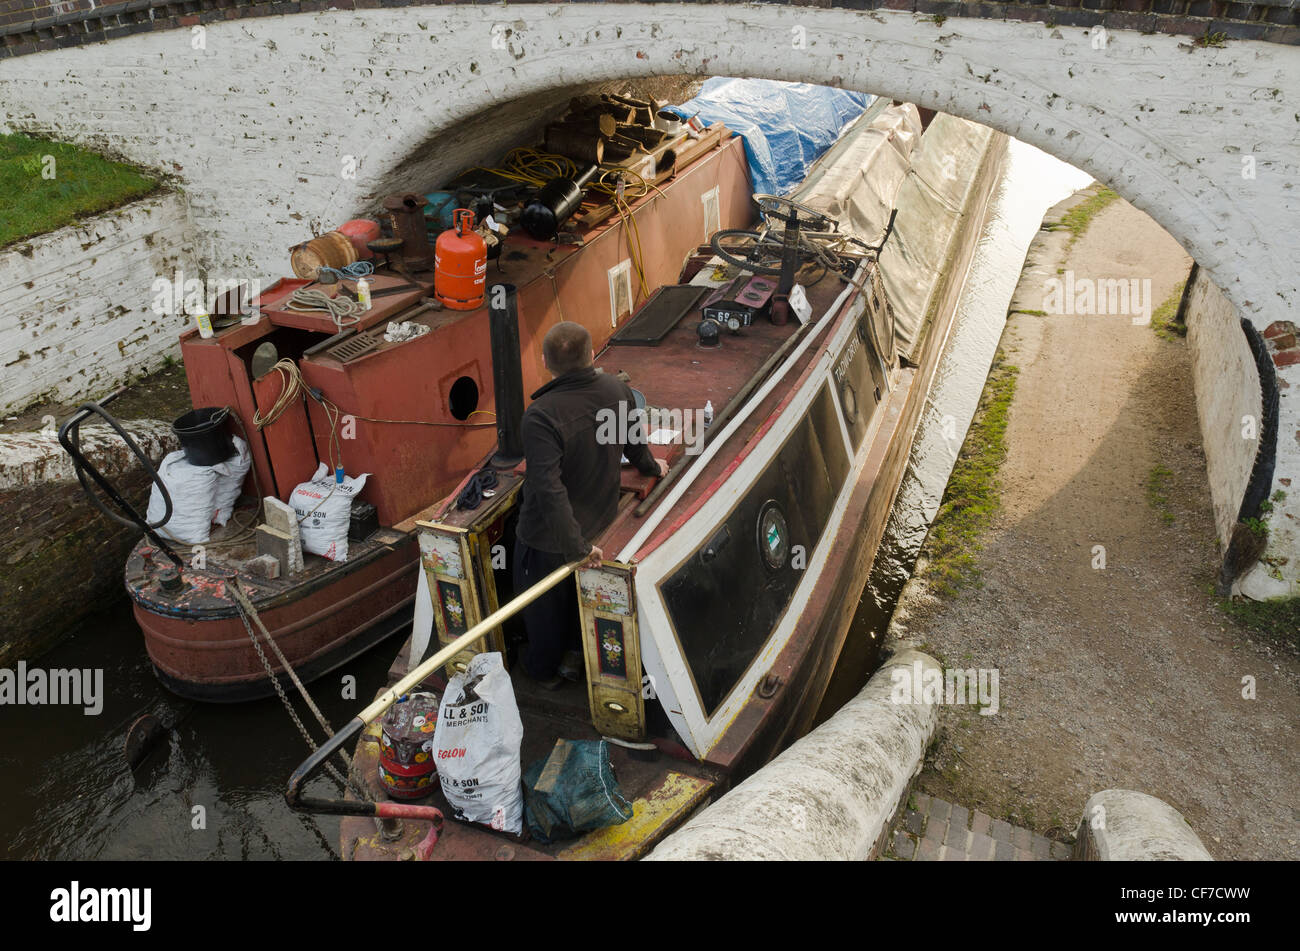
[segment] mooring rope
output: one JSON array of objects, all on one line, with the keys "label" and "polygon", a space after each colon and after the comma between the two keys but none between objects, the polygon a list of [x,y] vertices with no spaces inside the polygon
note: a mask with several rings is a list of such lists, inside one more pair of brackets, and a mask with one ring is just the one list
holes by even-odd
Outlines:
[{"label": "mooring rope", "polygon": [[[314,701],[292,666],[265,627],[254,605],[235,578],[227,587],[235,603],[242,622],[269,678],[282,703],[312,752],[319,748],[295,710],[250,624],[250,618],[271,648],[282,668],[303,698],[327,736],[333,737],[334,731],[326,718]],[[350,789],[364,801],[373,801],[367,791],[352,778],[352,761],[345,751],[339,749],[338,754],[348,768],[347,778],[343,776],[329,763],[324,764],[326,770],[340,785]]]}]

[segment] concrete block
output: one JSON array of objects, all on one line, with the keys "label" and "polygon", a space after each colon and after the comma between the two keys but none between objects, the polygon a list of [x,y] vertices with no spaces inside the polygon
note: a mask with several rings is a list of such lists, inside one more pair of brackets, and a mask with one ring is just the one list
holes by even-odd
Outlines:
[{"label": "concrete block", "polygon": [[964,826],[950,821],[943,841],[946,846],[959,849],[965,850],[967,842],[968,832]]},{"label": "concrete block", "polygon": [[1093,794],[1086,802],[1077,834],[1075,857],[1090,861],[1213,861],[1212,857],[1181,814],[1170,805],[1154,797],[1130,790],[1110,789]]},{"label": "concrete block", "polygon": [[1051,842],[1046,837],[1038,835],[1034,835],[1032,839],[1031,848],[1031,852],[1038,860],[1045,860],[1050,858],[1050,850]]},{"label": "concrete block", "polygon": [[[936,660],[910,649],[893,656],[874,674],[860,693],[829,719],[666,838],[654,850],[647,860],[699,859],[860,860],[875,857],[917,771],[937,723],[938,707],[927,702],[896,702],[893,671],[910,678],[913,661],[939,671]],[[798,807],[806,818],[801,829],[794,829],[786,819]]]},{"label": "concrete block", "polygon": [[936,861],[940,859],[943,847],[939,840],[926,838],[921,841],[918,847],[916,858],[919,861]]},{"label": "concrete block", "polygon": [[917,847],[915,841],[902,830],[898,830],[894,835],[893,850],[894,854],[899,858],[905,860],[910,860],[914,857]]},{"label": "concrete block", "polygon": [[995,859],[995,851],[998,844],[1005,846],[1007,843],[997,843],[985,833],[972,833],[968,851],[970,860],[989,861]]},{"label": "concrete block", "polygon": [[[255,557],[245,560],[240,566],[240,570],[252,576],[270,580],[278,578],[281,572],[281,560],[278,556],[270,554],[261,554]],[[280,540],[276,538],[277,548]]]},{"label": "concrete block", "polygon": [[294,575],[303,569],[301,544],[295,544],[295,539],[266,525],[257,527],[255,535],[258,557],[267,556],[274,558],[280,566],[280,573],[284,575]]},{"label": "concrete block", "polygon": [[1011,843],[1018,850],[1029,851],[1032,841],[1032,833],[1027,829],[1023,827],[1015,827],[1012,832]]},{"label": "concrete block", "polygon": [[959,826],[963,831],[968,829],[970,812],[966,807],[958,805],[952,805],[949,823],[952,826]]},{"label": "concrete block", "polygon": [[288,559],[282,562],[285,574],[290,575],[300,572],[303,567],[303,553],[300,529],[296,514],[291,506],[273,497],[267,497],[263,500],[266,523],[265,527],[278,536],[282,536],[286,541]]}]

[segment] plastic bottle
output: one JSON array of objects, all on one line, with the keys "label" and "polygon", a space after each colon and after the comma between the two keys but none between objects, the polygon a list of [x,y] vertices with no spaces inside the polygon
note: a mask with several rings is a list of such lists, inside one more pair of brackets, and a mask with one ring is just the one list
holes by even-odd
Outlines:
[{"label": "plastic bottle", "polygon": [[704,424],[707,429],[712,424],[714,417],[714,409],[711,400],[707,400],[704,410]]},{"label": "plastic bottle", "polygon": [[366,311],[370,311],[372,304],[370,286],[369,282],[364,277],[357,280],[357,293],[358,301]]},{"label": "plastic bottle", "polygon": [[194,316],[200,335],[204,339],[209,339],[215,336],[210,317],[205,310],[199,310]]}]

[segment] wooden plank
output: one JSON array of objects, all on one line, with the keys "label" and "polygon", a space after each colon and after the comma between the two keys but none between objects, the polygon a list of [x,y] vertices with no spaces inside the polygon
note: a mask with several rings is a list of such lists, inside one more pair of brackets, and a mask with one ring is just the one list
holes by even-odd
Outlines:
[{"label": "wooden plank", "polygon": [[[261,431],[275,481],[274,486],[264,484],[263,489],[268,492],[275,491],[280,500],[287,502],[295,486],[311,478],[320,462],[306,407],[300,397],[287,406],[279,418]],[[283,392],[284,379],[277,371],[251,382],[258,411],[264,415],[269,412]]]}]

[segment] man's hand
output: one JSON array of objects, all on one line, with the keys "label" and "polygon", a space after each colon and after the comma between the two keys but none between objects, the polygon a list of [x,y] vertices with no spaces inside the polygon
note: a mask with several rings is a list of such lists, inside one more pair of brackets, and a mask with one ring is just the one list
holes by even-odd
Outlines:
[{"label": "man's hand", "polygon": [[662,458],[656,458],[656,462],[659,470],[659,474],[658,478],[663,478],[667,473],[669,469],[669,466],[666,460]]},{"label": "man's hand", "polygon": [[585,561],[578,567],[588,569],[600,569],[603,558],[603,552],[599,547],[593,546]]}]

